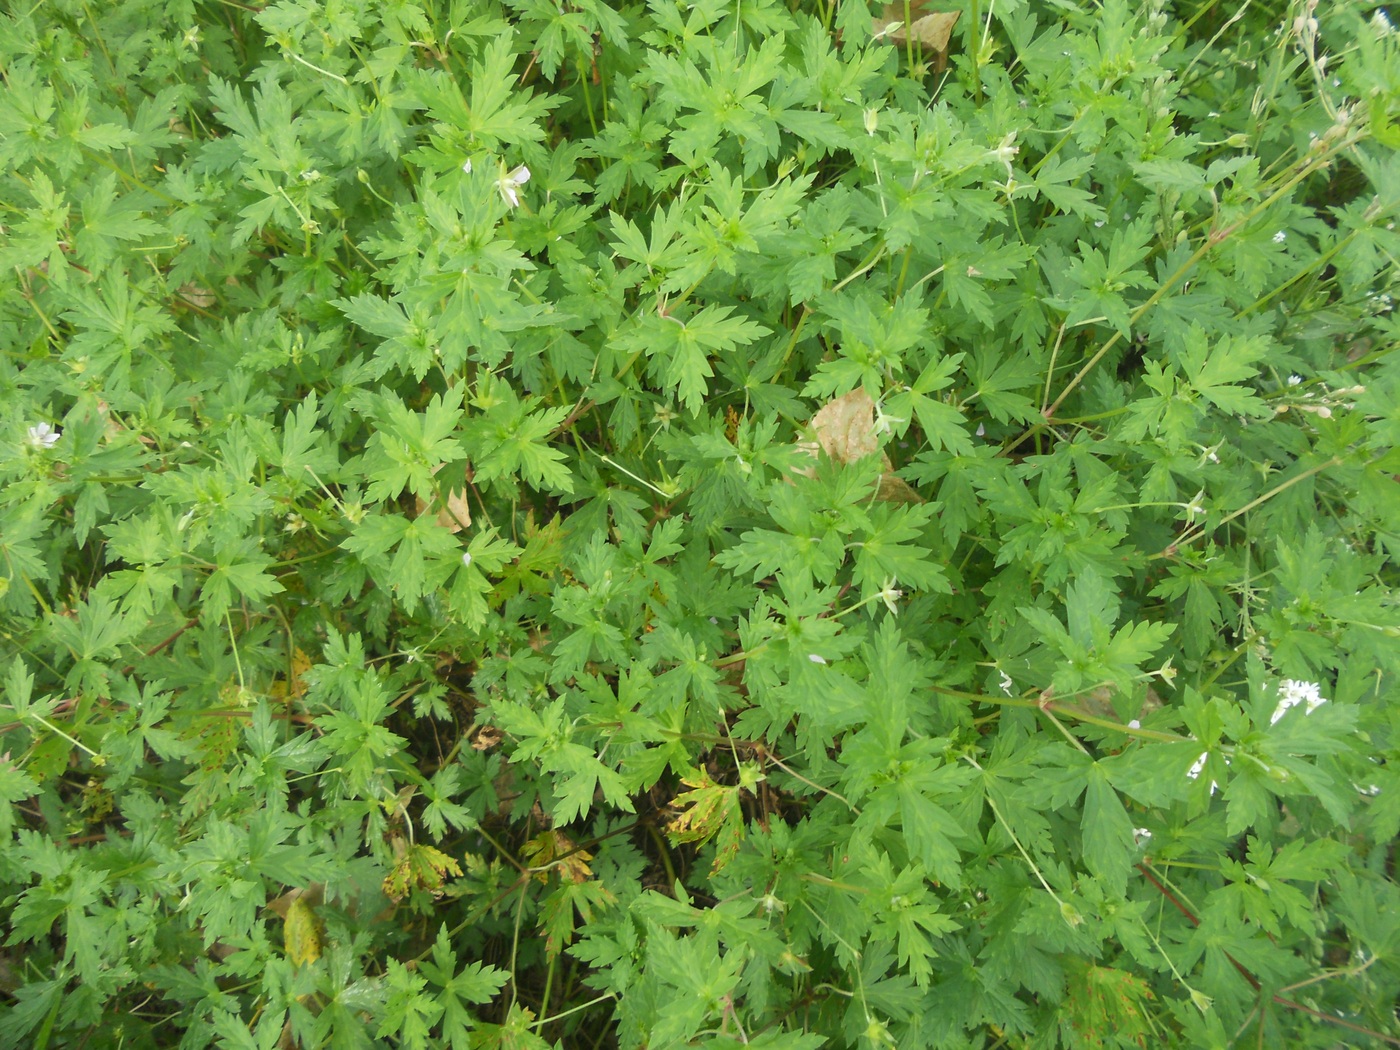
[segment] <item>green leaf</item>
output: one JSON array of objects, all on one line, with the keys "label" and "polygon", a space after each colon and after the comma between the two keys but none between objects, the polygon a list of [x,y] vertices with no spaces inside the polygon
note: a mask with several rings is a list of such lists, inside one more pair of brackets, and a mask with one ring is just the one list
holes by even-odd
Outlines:
[{"label": "green leaf", "polygon": [[1117,793],[1110,784],[1107,773],[1096,762],[1089,767],[1082,822],[1084,859],[1091,872],[1102,878],[1111,892],[1120,897],[1125,893],[1127,877],[1132,865],[1133,824]]}]

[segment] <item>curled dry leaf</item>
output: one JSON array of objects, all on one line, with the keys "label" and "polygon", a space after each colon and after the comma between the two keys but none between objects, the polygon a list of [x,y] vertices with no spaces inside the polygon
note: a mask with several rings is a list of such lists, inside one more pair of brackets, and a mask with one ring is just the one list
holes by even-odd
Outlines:
[{"label": "curled dry leaf", "polygon": [[[928,13],[916,18],[906,26],[903,22],[906,8],[901,4],[884,4],[881,16],[873,19],[873,31],[876,38],[902,44],[911,39],[922,47],[934,52],[947,52],[952,31],[960,17],[961,11]],[[911,5],[910,11],[920,11],[924,5],[917,3]]]},{"label": "curled dry leaf", "polygon": [[886,471],[881,477],[876,499],[884,502],[905,503],[923,503],[925,499],[905,481],[892,472]]}]

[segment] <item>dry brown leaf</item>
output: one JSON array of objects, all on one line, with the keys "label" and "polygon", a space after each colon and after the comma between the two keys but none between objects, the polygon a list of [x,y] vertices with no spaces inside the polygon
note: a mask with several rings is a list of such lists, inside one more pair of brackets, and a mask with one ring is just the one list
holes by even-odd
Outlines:
[{"label": "dry brown leaf", "polygon": [[187,282],[177,290],[177,296],[186,303],[199,309],[207,310],[213,307],[216,302],[215,294],[209,289],[194,282]]},{"label": "dry brown leaf", "polygon": [[299,900],[304,900],[307,905],[314,909],[324,903],[324,896],[325,884],[313,882],[304,888],[294,888],[276,898],[269,901],[267,907],[283,919],[287,918],[292,904]]},{"label": "dry brown leaf", "polygon": [[[877,38],[901,44],[912,39],[923,47],[935,52],[947,52],[952,31],[961,15],[960,11],[930,13],[914,19],[908,26],[903,24],[905,8],[902,4],[885,4],[882,11],[882,17],[873,19],[873,31]],[[924,5],[915,3],[910,9],[917,12]]]},{"label": "dry brown leaf", "polygon": [[858,389],[832,400],[813,416],[811,425],[822,448],[830,458],[843,464],[853,462],[875,453],[880,449],[874,430],[874,403],[863,388]]},{"label": "dry brown leaf", "polygon": [[[817,441],[799,444],[815,458],[819,447],[835,462],[845,464],[857,461],[880,451],[879,441],[875,431],[875,404],[862,387],[832,400],[814,415],[810,424]],[[879,482],[876,499],[888,502],[921,503],[925,501],[912,487],[892,473],[892,462],[882,454],[881,459],[884,471]],[[815,476],[813,470],[800,470],[807,476]]]},{"label": "dry brown leaf", "polygon": [[[453,489],[448,492],[446,507],[438,510],[436,517],[437,524],[454,534],[471,525],[471,516],[467,499],[467,491],[464,486],[461,490]],[[427,501],[418,496],[416,500],[416,513],[420,516],[436,507],[436,500]],[[468,466],[465,479],[470,480],[471,472]],[[441,469],[440,465],[434,469],[434,475]]]},{"label": "dry brown leaf", "polygon": [[502,730],[490,725],[485,725],[480,728],[470,745],[473,750],[480,751],[487,751],[499,744],[503,738]]},{"label": "dry brown leaf", "polygon": [[876,499],[884,502],[907,503],[921,503],[925,502],[923,497],[906,482],[895,474],[888,471],[881,476]]},{"label": "dry brown leaf", "polygon": [[[1079,694],[1065,702],[1066,708],[1115,722],[1121,720],[1113,701],[1116,691],[1108,685],[1101,685],[1087,692]],[[1148,685],[1137,717],[1143,717],[1161,708],[1163,704],[1161,697],[1152,686]]]}]

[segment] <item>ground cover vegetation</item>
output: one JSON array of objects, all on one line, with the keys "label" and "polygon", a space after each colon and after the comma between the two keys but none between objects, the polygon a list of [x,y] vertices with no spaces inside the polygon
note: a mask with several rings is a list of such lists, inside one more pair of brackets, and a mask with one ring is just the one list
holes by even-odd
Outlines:
[{"label": "ground cover vegetation", "polygon": [[1400,892],[1396,891],[1400,367],[1394,304],[1400,194],[1400,41],[1384,10],[1365,3],[965,0],[945,7],[775,0],[286,0],[276,3],[52,0],[7,5],[0,22],[0,923],[0,1048],[891,1047],[1375,1046],[1400,1044]]}]

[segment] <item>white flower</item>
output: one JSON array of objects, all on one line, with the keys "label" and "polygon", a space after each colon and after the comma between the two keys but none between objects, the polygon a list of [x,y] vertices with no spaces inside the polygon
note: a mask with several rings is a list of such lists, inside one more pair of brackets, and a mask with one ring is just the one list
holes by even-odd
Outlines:
[{"label": "white flower", "polygon": [[1006,696],[1012,696],[1013,684],[1013,680],[1004,670],[1000,670],[1000,678],[999,687]]},{"label": "white flower", "polygon": [[1381,9],[1377,9],[1370,20],[1370,24],[1373,30],[1380,36],[1387,36],[1395,31],[1387,16],[1385,11]]},{"label": "white flower", "polygon": [[1271,724],[1275,724],[1283,718],[1287,711],[1301,703],[1306,703],[1305,713],[1310,714],[1327,701],[1320,694],[1320,686],[1316,683],[1298,680],[1284,679],[1279,686],[1279,700],[1270,720]]},{"label": "white flower", "polygon": [[808,658],[813,664],[826,665],[827,661],[821,656],[815,653],[809,653]]},{"label": "white flower", "polygon": [[907,422],[904,418],[889,416],[885,414],[881,403],[877,402],[875,408],[875,416],[874,431],[877,435],[890,432],[892,426]]},{"label": "white flower", "polygon": [[879,596],[891,613],[897,615],[898,611],[896,602],[904,593],[895,587],[897,580],[893,577],[888,577],[883,584]]},{"label": "white flower", "polygon": [[520,202],[517,190],[530,180],[531,174],[526,166],[520,165],[501,177],[498,184],[503,198],[510,207],[518,207]]},{"label": "white flower", "polygon": [[1277,244],[1282,244],[1286,239],[1286,233],[1281,230],[1275,233],[1272,238],[1273,242]]},{"label": "white flower", "polygon": [[470,566],[472,562],[472,557],[470,552],[464,552],[461,559],[464,566]]},{"label": "white flower", "polygon": [[1134,828],[1133,833],[1135,844],[1139,844],[1144,841],[1152,839],[1152,834],[1150,830],[1145,828]]},{"label": "white flower", "polygon": [[466,159],[462,166],[462,171],[467,174],[471,174],[472,170],[472,164],[470,159]]},{"label": "white flower", "polygon": [[51,448],[60,440],[60,433],[56,431],[47,423],[40,423],[28,428],[24,444],[32,448]]},{"label": "white flower", "polygon": [[1008,179],[1012,178],[1013,174],[1011,159],[1019,153],[1019,147],[1014,145],[1017,132],[1013,131],[1006,134],[997,147],[987,152],[987,159],[998,161],[1005,166]]},{"label": "white flower", "polygon": [[1196,517],[1203,515],[1205,512],[1204,502],[1205,492],[1201,489],[1185,507],[1188,524],[1192,523]]},{"label": "white flower", "polygon": [[1141,724],[1138,719],[1134,719],[1127,723],[1128,727],[1132,729],[1141,729]]},{"label": "white flower", "polygon": [[1290,387],[1295,387],[1301,384],[1303,381],[1302,377],[1295,374],[1288,377],[1287,384]]}]

